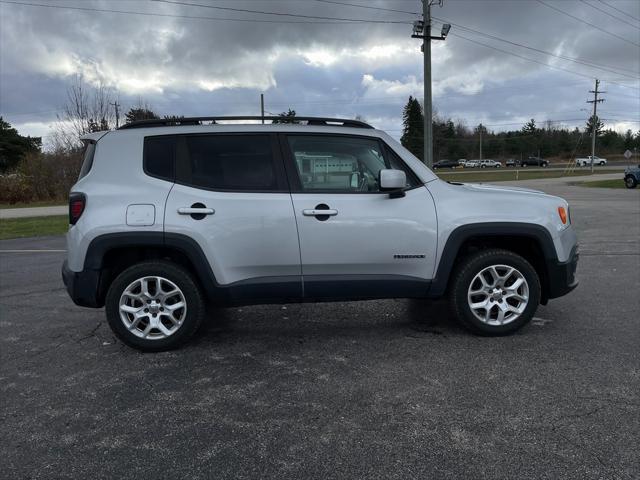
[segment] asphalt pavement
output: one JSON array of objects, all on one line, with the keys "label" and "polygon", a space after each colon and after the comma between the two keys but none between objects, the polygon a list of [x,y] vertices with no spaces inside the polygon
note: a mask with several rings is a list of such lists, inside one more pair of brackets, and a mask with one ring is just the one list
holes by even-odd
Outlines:
[{"label": "asphalt pavement", "polygon": [[405,300],[250,307],[215,310],[200,337],[180,351],[144,355],[115,341],[104,319],[104,311],[74,307],[59,277],[65,242],[59,237],[0,241],[0,415],[3,437],[0,443],[0,466],[3,478],[259,478],[324,479],[337,478],[524,479],[640,479],[640,191],[568,187],[565,182],[547,179],[513,183],[562,195],[571,202],[573,221],[581,242],[580,285],[572,294],[540,307],[532,323],[513,336],[498,338],[475,337],[454,324],[444,304]]}]

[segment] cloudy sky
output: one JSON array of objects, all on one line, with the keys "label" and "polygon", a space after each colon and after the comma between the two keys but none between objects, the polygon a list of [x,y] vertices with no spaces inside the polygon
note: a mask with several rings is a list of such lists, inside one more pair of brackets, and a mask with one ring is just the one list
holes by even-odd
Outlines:
[{"label": "cloudy sky", "polygon": [[[410,94],[422,98],[422,57],[419,40],[410,39],[412,21],[419,18],[420,0],[0,0],[0,114],[25,134],[46,135],[65,101],[66,90],[76,74],[93,84],[103,83],[113,88],[125,110],[142,98],[160,115],[259,115],[259,93],[265,93],[265,110],[276,113],[293,107],[300,115],[351,117],[358,115],[395,136],[400,135],[402,107]],[[444,21],[454,24],[446,41],[433,44],[433,79],[434,105],[440,115],[474,126],[481,122],[493,130],[518,129],[527,118],[583,126],[594,77],[601,79],[607,102],[599,106],[607,127],[640,130],[640,1],[630,0],[445,0],[443,7],[432,7],[436,33]]]}]

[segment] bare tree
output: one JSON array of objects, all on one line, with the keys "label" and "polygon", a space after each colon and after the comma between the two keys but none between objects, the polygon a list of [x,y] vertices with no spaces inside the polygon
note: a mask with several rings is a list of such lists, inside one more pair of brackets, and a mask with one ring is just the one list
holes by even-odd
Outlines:
[{"label": "bare tree", "polygon": [[104,85],[92,86],[86,83],[80,76],[76,76],[67,90],[67,98],[66,103],[63,107],[63,113],[59,116],[54,129],[53,140],[54,148],[61,148],[69,150],[79,147],[81,143],[79,139],[82,135],[92,132],[111,129],[115,123],[115,112],[113,106],[115,95],[112,88]]}]

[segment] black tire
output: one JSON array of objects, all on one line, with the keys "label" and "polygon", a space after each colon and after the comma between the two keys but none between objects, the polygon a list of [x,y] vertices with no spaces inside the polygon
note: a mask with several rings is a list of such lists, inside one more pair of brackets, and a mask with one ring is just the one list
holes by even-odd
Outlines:
[{"label": "black tire", "polygon": [[[496,249],[492,249],[471,254],[459,261],[452,275],[449,291],[449,299],[451,308],[455,317],[461,325],[476,334],[487,336],[499,336],[511,334],[526,325],[533,317],[540,302],[541,294],[541,289],[539,277],[536,271],[526,259],[508,250]],[[529,297],[527,305],[519,317],[509,323],[502,325],[491,325],[483,322],[474,315],[468,303],[467,296],[468,291],[476,275],[490,265],[507,265],[515,268],[524,276],[529,288]]]},{"label": "black tire", "polygon": [[625,184],[626,188],[631,189],[637,188],[636,187],[638,182],[637,181],[634,176],[630,175],[629,174],[626,178],[625,176]]},{"label": "black tire", "polygon": [[[205,300],[199,287],[190,273],[179,265],[165,261],[149,261],[133,265],[119,274],[109,287],[105,303],[107,320],[112,330],[121,341],[129,346],[142,351],[153,352],[175,349],[186,343],[195,333],[202,323],[206,309]],[[160,276],[174,283],[182,292],[187,306],[186,314],[176,332],[167,337],[159,339],[150,339],[140,338],[127,329],[120,317],[119,301],[122,293],[132,282],[146,276]]]}]

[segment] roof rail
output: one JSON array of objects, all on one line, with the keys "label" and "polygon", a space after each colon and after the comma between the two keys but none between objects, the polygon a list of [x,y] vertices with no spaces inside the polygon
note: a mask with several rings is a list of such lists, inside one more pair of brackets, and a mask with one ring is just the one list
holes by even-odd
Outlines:
[{"label": "roof rail", "polygon": [[307,125],[342,126],[346,127],[365,128],[371,129],[375,128],[364,122],[358,120],[331,118],[295,116],[296,117],[270,116],[206,116],[204,117],[175,117],[163,119],[153,119],[136,121],[120,126],[118,130],[125,129],[154,127],[171,126],[201,125],[205,122],[210,122],[214,124],[220,121],[237,121],[246,120],[257,121],[268,120],[268,121],[287,124],[292,123],[306,122]]}]

